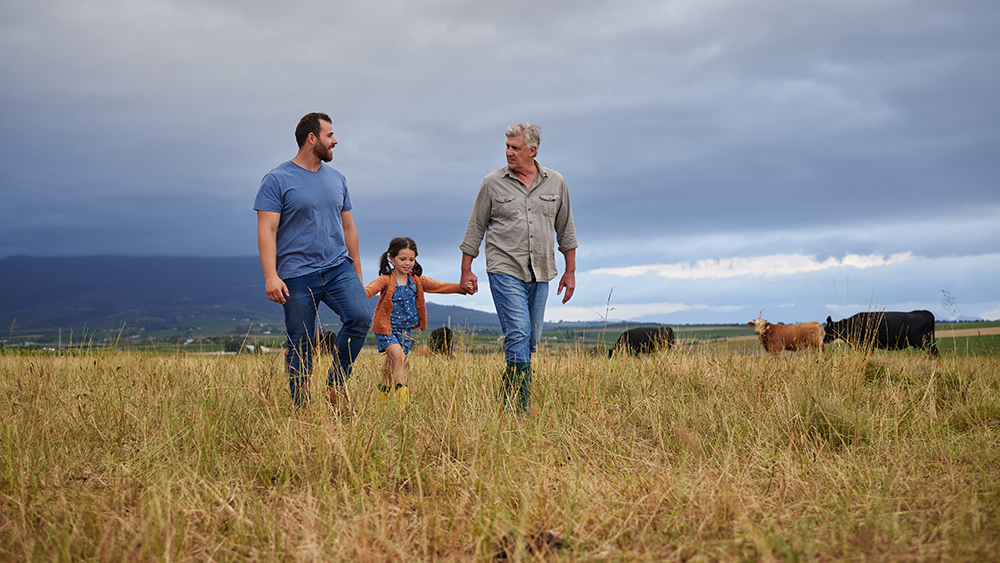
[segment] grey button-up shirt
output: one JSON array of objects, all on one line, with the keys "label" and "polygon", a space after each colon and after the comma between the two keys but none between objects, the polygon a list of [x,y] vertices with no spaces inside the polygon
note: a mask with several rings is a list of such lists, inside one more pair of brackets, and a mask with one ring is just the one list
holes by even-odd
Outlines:
[{"label": "grey button-up shirt", "polygon": [[551,281],[558,273],[555,261],[553,232],[557,236],[559,252],[564,253],[578,247],[566,181],[558,172],[541,166],[535,161],[538,172],[529,190],[506,166],[489,174],[483,179],[472,210],[463,241],[460,246],[462,252],[476,258],[485,233],[487,272],[512,275],[526,282],[532,282],[532,270],[538,282]]}]

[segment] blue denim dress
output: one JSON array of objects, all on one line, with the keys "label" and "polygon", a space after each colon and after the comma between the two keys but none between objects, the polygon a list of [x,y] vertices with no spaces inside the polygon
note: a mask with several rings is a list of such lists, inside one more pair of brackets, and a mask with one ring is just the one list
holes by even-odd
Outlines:
[{"label": "blue denim dress", "polygon": [[396,286],[392,297],[393,307],[390,319],[391,334],[387,335],[376,334],[377,347],[379,352],[384,352],[387,347],[393,344],[400,344],[404,350],[404,354],[408,354],[411,342],[409,334],[409,328],[418,325],[419,319],[416,304],[416,286],[412,278],[408,278],[407,284],[403,286]]}]

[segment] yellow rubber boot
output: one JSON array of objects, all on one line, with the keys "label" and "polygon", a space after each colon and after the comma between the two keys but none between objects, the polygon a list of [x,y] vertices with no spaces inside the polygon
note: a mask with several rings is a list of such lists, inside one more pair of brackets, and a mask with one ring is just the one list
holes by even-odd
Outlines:
[{"label": "yellow rubber boot", "polygon": [[397,384],[396,389],[396,395],[398,403],[401,407],[405,408],[410,405],[410,394],[408,386],[400,384]]},{"label": "yellow rubber boot", "polygon": [[379,409],[383,409],[387,405],[389,398],[391,388],[387,386],[379,384],[377,387],[377,391],[376,404]]}]

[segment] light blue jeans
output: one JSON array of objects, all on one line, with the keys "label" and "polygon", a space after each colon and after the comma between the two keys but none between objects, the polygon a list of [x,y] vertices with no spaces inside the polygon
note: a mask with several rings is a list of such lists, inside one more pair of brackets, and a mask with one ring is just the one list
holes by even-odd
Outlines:
[{"label": "light blue jeans", "polygon": [[353,362],[362,348],[369,329],[372,315],[364,288],[350,260],[344,260],[340,265],[302,276],[284,280],[289,292],[284,308],[287,339],[286,368],[288,375],[291,395],[297,405],[309,400],[308,389],[308,377],[312,370],[312,352],[317,313],[320,302],[325,303],[340,319],[343,324],[334,341],[337,356],[328,371],[328,385],[342,384],[350,375]]},{"label": "light blue jeans", "polygon": [[548,291],[548,282],[525,282],[512,275],[497,273],[488,273],[490,287],[504,337],[504,348],[505,358],[508,363],[529,363],[540,339]]}]

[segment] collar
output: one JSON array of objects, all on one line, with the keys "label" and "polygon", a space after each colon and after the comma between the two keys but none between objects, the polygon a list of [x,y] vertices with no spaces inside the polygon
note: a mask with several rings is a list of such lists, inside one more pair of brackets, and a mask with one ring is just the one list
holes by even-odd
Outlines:
[{"label": "collar", "polygon": [[[533,160],[539,175],[542,178],[548,178],[548,169],[540,165],[537,161],[537,159]],[[504,176],[509,177],[516,179],[517,178],[509,167],[509,165],[506,165],[502,168]]]}]

